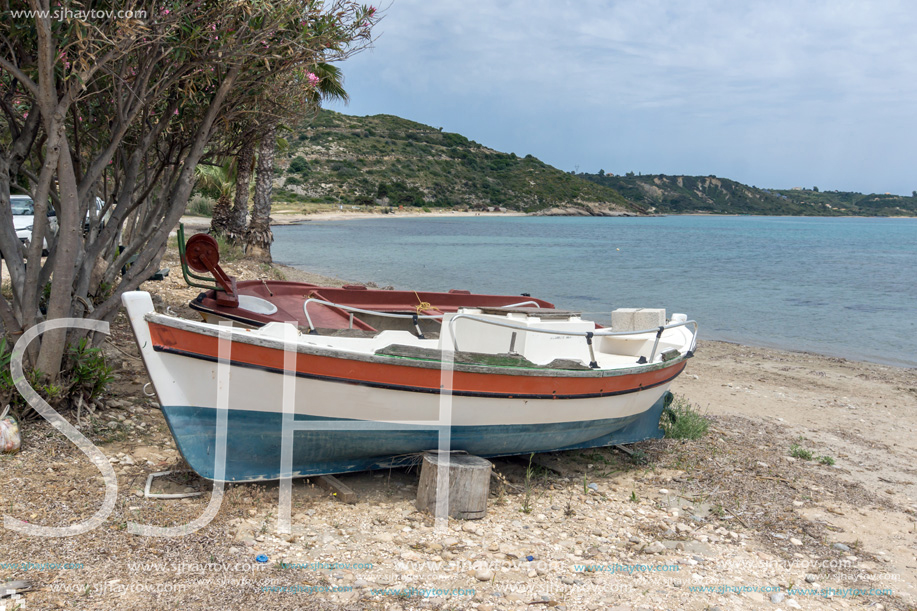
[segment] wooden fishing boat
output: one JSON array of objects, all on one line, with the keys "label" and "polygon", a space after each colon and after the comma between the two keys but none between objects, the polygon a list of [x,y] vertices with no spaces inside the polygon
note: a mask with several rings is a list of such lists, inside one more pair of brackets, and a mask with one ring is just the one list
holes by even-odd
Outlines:
[{"label": "wooden fishing boat", "polygon": [[[406,464],[428,449],[460,450],[486,457],[615,445],[660,437],[659,421],[670,384],[682,371],[695,346],[697,324],[676,313],[667,323],[661,311],[617,311],[611,329],[602,329],[573,312],[531,307],[462,308],[444,314],[439,338],[425,337],[404,329],[367,332],[356,336],[311,333],[293,324],[272,321],[256,329],[191,321],[155,312],[149,293],[125,292],[123,302],[163,412],[182,456],[201,477],[226,481],[252,481],[386,468]],[[640,328],[648,314],[662,324]]]}]

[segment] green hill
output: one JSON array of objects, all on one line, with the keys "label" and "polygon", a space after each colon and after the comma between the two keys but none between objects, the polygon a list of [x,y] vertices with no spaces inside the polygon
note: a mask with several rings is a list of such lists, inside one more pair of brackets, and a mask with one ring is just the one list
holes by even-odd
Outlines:
[{"label": "green hill", "polygon": [[277,160],[274,200],[295,206],[316,203],[348,206],[445,207],[480,210],[503,209],[537,214],[612,215],[687,213],[834,216],[852,215],[881,216],[917,215],[917,197],[797,189],[781,190],[758,188],[714,176],[572,174],[553,167],[528,154],[524,157],[495,151],[457,134],[390,115],[356,117],[322,109],[314,120],[287,133],[287,149]]},{"label": "green hill", "polygon": [[614,189],[636,205],[654,213],[694,213],[831,216],[861,215],[866,216],[911,216],[917,214],[917,197],[904,197],[892,195],[866,195],[858,193],[801,189],[777,190],[752,187],[728,179],[709,176],[628,175],[622,176],[599,174],[579,174],[584,178],[600,185]]},{"label": "green hill", "polygon": [[474,209],[500,208],[534,213],[560,207],[573,213],[603,215],[639,214],[644,211],[612,189],[550,166],[530,155],[523,157],[491,150],[458,134],[388,115],[358,117],[322,110],[315,120],[287,134],[288,148],[285,159],[279,158],[275,182],[275,199],[280,201],[327,203],[347,205],[382,205],[428,207],[454,207]]}]

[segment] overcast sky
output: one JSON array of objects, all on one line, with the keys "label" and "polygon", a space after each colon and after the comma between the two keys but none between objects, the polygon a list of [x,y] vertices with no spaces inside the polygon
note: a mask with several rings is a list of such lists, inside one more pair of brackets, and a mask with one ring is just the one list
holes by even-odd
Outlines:
[{"label": "overcast sky", "polygon": [[715,175],[762,187],[786,188],[798,186],[910,195],[917,185],[917,4],[911,0],[748,1],[642,0],[615,2],[546,0],[396,0],[385,9],[374,48],[344,62],[345,86],[352,98],[349,106],[328,106],[352,115],[393,114],[464,135],[490,148],[519,155],[531,154],[563,170]]}]

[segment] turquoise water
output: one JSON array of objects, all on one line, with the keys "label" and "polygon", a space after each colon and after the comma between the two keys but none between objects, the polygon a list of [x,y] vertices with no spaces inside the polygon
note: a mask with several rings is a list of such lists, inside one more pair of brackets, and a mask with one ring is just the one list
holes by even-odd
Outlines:
[{"label": "turquoise water", "polygon": [[515,294],[526,292],[564,308],[584,311],[595,321],[609,320],[611,310],[618,307],[665,307],[668,313],[683,312],[699,322],[702,338],[812,352],[897,365],[917,366],[917,219],[681,216],[635,218],[525,217],[485,217],[381,219],[309,222],[302,225],[275,227],[274,259],[323,274],[403,288],[431,290],[469,289],[475,292]]}]

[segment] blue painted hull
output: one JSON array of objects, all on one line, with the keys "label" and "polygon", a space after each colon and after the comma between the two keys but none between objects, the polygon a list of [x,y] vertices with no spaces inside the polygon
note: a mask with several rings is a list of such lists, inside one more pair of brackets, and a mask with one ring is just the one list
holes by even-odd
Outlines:
[{"label": "blue painted hull", "polygon": [[[296,416],[294,421],[297,427],[305,425],[343,425],[366,426],[368,430],[292,430],[287,433],[293,437],[293,476],[298,477],[381,469],[416,463],[418,453],[439,447],[440,431],[434,428]],[[474,455],[489,457],[600,447],[634,442],[663,437],[659,422],[665,403],[668,392],[648,410],[640,414],[623,418],[527,425],[451,426],[450,450],[462,450]],[[254,481],[279,479],[281,475],[281,447],[283,436],[282,413],[228,410],[226,481]],[[217,413],[215,409],[181,406],[163,406],[162,410],[181,453],[192,469],[204,478],[213,479]]]}]

